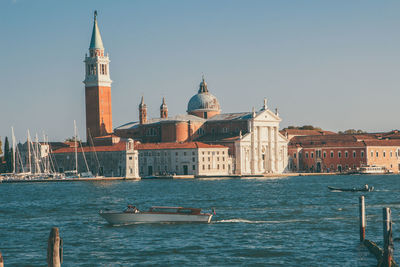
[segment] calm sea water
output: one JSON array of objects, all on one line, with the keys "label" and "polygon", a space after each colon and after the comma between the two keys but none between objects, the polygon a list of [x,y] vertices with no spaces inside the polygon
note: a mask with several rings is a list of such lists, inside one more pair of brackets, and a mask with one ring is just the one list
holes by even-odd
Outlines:
[{"label": "calm sea water", "polygon": [[[329,192],[327,185],[341,187],[358,187],[366,183],[375,186],[376,190],[366,194],[367,237],[382,246],[382,207],[388,206],[392,208],[394,237],[400,237],[399,221],[400,209],[400,175],[378,176],[356,176],[308,176],[272,179],[170,180],[99,182],[8,184],[0,184],[0,248],[7,266],[46,266],[47,239],[52,226],[58,226],[64,242],[64,266],[376,266],[376,261],[359,242],[358,209],[358,193],[344,192]],[[153,205],[174,205],[204,208],[208,212],[214,206],[217,214],[211,224],[146,224],[123,226],[110,226],[97,214],[100,209],[122,210],[130,202],[143,210]],[[400,263],[398,248],[400,244],[395,241],[395,260]]]}]

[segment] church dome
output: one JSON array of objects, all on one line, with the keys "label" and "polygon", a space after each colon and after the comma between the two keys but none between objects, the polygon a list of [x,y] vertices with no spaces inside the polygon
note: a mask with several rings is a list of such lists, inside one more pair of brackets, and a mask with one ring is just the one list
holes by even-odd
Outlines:
[{"label": "church dome", "polygon": [[207,84],[204,79],[204,76],[203,79],[201,83],[200,84],[198,94],[194,95],[190,100],[188,104],[188,107],[187,112],[200,111],[215,111],[219,112],[220,110],[220,106],[218,101],[216,97],[208,92]]}]

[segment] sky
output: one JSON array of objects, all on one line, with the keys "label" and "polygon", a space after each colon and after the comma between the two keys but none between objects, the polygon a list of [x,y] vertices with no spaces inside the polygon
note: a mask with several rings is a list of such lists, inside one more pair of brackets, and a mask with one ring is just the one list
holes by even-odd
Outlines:
[{"label": "sky", "polygon": [[373,132],[399,129],[400,71],[400,1],[340,0],[330,1],[308,0],[248,0],[207,0],[91,1],[0,0],[0,97],[1,101],[0,134],[2,140],[10,134],[13,125],[18,140],[25,141],[27,128],[41,136],[45,133],[51,141],[62,141],[74,135],[73,121],[76,120],[80,136],[85,140],[84,57],[88,51],[93,23],[93,11],[98,10],[98,22],[106,52],[111,58],[113,128],[138,119],[138,106],[142,94],[148,107],[148,117],[158,117],[162,98],[165,97],[170,116],[186,113],[188,100],[196,93],[203,73],[208,84],[209,91],[218,98],[223,113],[251,111],[262,107],[264,97],[268,99],[268,107],[272,110],[278,109],[282,119],[281,128],[291,125],[314,125],[326,130],[337,131],[353,128]]}]

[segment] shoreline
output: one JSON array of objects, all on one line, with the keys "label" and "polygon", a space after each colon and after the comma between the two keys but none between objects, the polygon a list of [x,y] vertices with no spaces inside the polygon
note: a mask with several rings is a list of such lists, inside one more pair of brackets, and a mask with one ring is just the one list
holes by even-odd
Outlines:
[{"label": "shoreline", "polygon": [[199,176],[189,175],[160,176],[155,176],[138,178],[116,177],[87,178],[78,178],[56,179],[35,179],[31,180],[19,179],[15,179],[9,180],[3,179],[0,183],[35,183],[58,182],[82,182],[113,181],[129,181],[152,180],[167,180],[196,179],[238,179],[261,178],[279,178],[299,176],[334,175],[339,175],[339,173],[285,173],[283,174],[276,174],[254,175],[239,175],[209,176],[203,175]]}]

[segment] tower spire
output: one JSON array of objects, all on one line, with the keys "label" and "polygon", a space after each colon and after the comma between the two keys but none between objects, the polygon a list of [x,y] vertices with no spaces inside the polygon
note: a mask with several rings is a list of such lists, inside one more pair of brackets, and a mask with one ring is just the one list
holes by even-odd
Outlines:
[{"label": "tower spire", "polygon": [[94,22],[92,34],[90,45],[89,49],[99,49],[104,50],[104,48],[102,40],[98,26],[97,19],[97,10],[95,10],[94,13]]},{"label": "tower spire", "polygon": [[168,116],[168,108],[165,101],[165,97],[163,97],[161,106],[160,107],[160,118],[167,118]]},{"label": "tower spire", "polygon": [[140,124],[145,124],[147,121],[147,107],[145,103],[144,102],[144,96],[142,96],[141,101],[139,105],[139,120]]}]

